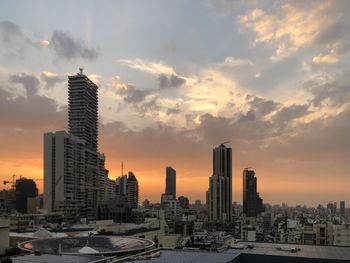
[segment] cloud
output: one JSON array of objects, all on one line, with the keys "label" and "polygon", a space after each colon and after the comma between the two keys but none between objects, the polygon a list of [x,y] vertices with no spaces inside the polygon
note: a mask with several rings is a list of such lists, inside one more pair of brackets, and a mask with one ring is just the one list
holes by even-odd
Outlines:
[{"label": "cloud", "polygon": [[4,20],[6,21],[0,21],[0,39],[5,43],[9,43],[13,41],[15,39],[23,36],[22,32],[19,26],[16,24],[10,21],[8,21]]},{"label": "cloud", "polygon": [[118,60],[118,62],[131,68],[156,75],[162,75],[160,74],[169,75],[176,75],[175,71],[172,67],[165,64],[164,62],[160,61],[158,62],[146,61],[139,58],[135,58],[137,59],[124,59]]},{"label": "cloud", "polygon": [[40,45],[45,46],[49,46],[50,44],[49,40],[44,39],[40,41],[39,40]]},{"label": "cloud", "polygon": [[119,76],[116,76],[112,77],[111,82],[112,86],[116,89],[117,94],[121,95],[124,97],[124,101],[128,103],[133,103],[133,104],[141,102],[145,99],[145,97],[149,95],[152,91],[153,90],[142,90],[138,89],[132,84],[127,84],[121,81],[120,77]]},{"label": "cloud", "polygon": [[339,60],[339,58],[332,52],[329,54],[322,54],[322,53],[318,55],[313,57],[312,61],[317,64],[333,64],[338,62]]},{"label": "cloud", "polygon": [[259,78],[263,75],[262,74],[261,72],[257,72],[254,76],[255,78]]},{"label": "cloud", "polygon": [[310,6],[305,5],[301,6],[297,4],[289,3],[283,4],[280,8],[272,9],[267,13],[260,9],[254,9],[247,14],[239,17],[238,21],[243,25],[253,30],[257,34],[256,38],[256,42],[267,42],[279,40],[285,38],[287,38],[290,43],[297,47],[298,47],[311,42],[318,34],[321,28],[333,23],[329,17],[320,17],[330,6],[332,2],[326,1],[316,3]]},{"label": "cloud", "polygon": [[326,54],[321,53],[318,55],[313,57],[312,61],[316,64],[334,64],[338,62],[339,62],[340,59],[349,54],[350,50],[350,44],[347,44],[339,42],[332,46],[335,46]]},{"label": "cloud", "polygon": [[66,78],[63,76],[59,76],[58,74],[47,71],[45,71],[41,73],[40,78],[44,81],[46,89],[47,88],[52,88],[58,83],[63,82]]},{"label": "cloud", "polygon": [[342,106],[350,101],[350,89],[348,85],[341,85],[335,81],[323,81],[311,80],[305,82],[303,86],[308,91],[312,94],[311,103],[316,107],[321,107],[325,106],[330,107],[328,106],[338,107]]},{"label": "cloud", "polygon": [[11,83],[20,84],[25,88],[27,96],[32,96],[37,94],[39,88],[40,82],[37,78],[37,77],[31,74],[21,73],[10,76]]},{"label": "cloud", "polygon": [[302,4],[296,0],[288,3],[280,2],[272,8],[264,10],[258,8],[250,11],[244,15],[238,17],[238,23],[245,28],[248,28],[255,32],[255,43],[275,43],[277,47],[274,55],[271,56],[271,60],[275,62],[290,56],[298,51],[301,47],[313,44],[319,41],[327,39],[328,43],[336,41],[333,39],[329,39],[329,34],[324,34],[331,28],[336,31],[338,30],[337,25],[341,23],[341,9],[331,1],[316,1],[306,4]]},{"label": "cloud", "polygon": [[253,64],[253,62],[252,61],[247,59],[236,58],[229,56],[231,57],[226,57],[224,62],[218,65],[230,67],[237,67],[247,65],[252,66]]},{"label": "cloud", "polygon": [[289,46],[289,45],[285,43],[280,43],[282,44],[279,44],[275,52],[276,53],[271,56],[270,57],[271,61],[276,62],[277,62],[286,58],[290,56],[298,51],[298,48],[294,46]]},{"label": "cloud", "polygon": [[52,36],[50,41],[50,45],[53,49],[58,57],[61,58],[70,60],[80,58],[88,60],[95,60],[98,56],[98,52],[93,48],[88,47],[81,39],[74,38],[64,31],[59,30],[55,30]]},{"label": "cloud", "polygon": [[296,104],[293,105],[284,107],[279,111],[277,113],[274,117],[277,122],[283,124],[290,123],[295,119],[300,118],[308,114],[308,110],[309,106],[307,105],[294,105]]},{"label": "cloud", "polygon": [[160,89],[169,88],[174,88],[179,87],[185,84],[186,80],[183,78],[179,76],[173,74],[170,76],[166,76],[165,74],[161,74],[158,78],[159,86]]},{"label": "cloud", "polygon": [[251,95],[247,95],[246,98],[247,102],[250,107],[250,109],[256,112],[259,116],[263,116],[267,115],[276,110],[279,108],[280,104],[272,100],[268,100],[263,98]]}]

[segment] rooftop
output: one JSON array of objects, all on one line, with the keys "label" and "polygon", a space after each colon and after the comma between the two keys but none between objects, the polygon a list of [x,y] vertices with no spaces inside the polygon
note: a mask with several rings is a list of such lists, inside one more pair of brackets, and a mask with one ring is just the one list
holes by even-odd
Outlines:
[{"label": "rooftop", "polygon": [[38,255],[31,254],[29,255],[25,255],[21,256],[11,257],[12,262],[15,263],[48,263],[46,262],[55,263],[87,263],[95,261],[99,259],[101,259],[101,257],[93,256],[83,256],[61,255],[51,255],[47,254],[38,256]]},{"label": "rooftop", "polygon": [[350,247],[330,246],[301,245],[293,244],[286,244],[254,242],[253,243],[247,242],[239,242],[238,244],[248,247],[249,244],[255,246],[251,249],[247,248],[240,250],[245,254],[246,254],[277,256],[289,257],[310,258],[321,259],[344,260],[350,262]]},{"label": "rooftop", "polygon": [[[151,240],[132,237],[106,236],[82,236],[78,237],[49,238],[31,240],[19,244],[19,248],[25,251],[32,252],[39,251],[43,254],[56,254],[60,250],[62,254],[69,255],[79,255],[81,250],[86,254],[101,255],[116,254],[133,251],[135,252],[145,250],[154,246],[154,244]],[[89,251],[87,254],[87,248],[83,248],[87,246],[89,247]]]},{"label": "rooftop", "polygon": [[[346,262],[350,262],[350,247],[324,246],[298,245],[272,243],[246,242],[240,242],[235,245],[236,248],[232,248],[221,252],[212,252],[200,250],[161,250],[161,255],[157,258],[152,258],[152,263],[174,263],[178,262],[185,263],[202,263],[211,262],[224,263],[228,262],[239,263],[271,263],[275,262],[292,263],[307,263]],[[150,261],[149,260],[141,258],[135,262],[145,263]]]}]

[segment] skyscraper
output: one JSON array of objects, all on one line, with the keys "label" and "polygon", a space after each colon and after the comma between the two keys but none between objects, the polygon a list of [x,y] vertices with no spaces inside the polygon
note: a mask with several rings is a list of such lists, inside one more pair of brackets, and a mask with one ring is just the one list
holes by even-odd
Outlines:
[{"label": "skyscraper", "polygon": [[98,158],[99,158],[98,147],[98,87],[84,74],[80,68],[80,72],[74,75],[68,77],[69,108],[68,115],[68,129],[69,133],[84,141],[85,147],[85,166],[84,179],[85,187],[84,191],[85,195],[85,206],[87,214],[87,218],[94,219],[96,216],[97,203],[99,199],[99,171]]},{"label": "skyscraper", "polygon": [[126,192],[127,180],[127,175],[121,175],[123,176],[119,176],[116,180],[116,193],[118,196],[122,196],[126,195],[127,191]]},{"label": "skyscraper", "polygon": [[263,211],[263,202],[259,195],[257,191],[257,179],[255,176],[255,171],[248,168],[245,168],[243,172],[243,213],[248,217],[256,217],[259,213]]},{"label": "skyscraper", "polygon": [[83,74],[82,70],[81,68],[79,73],[68,77],[68,81],[69,87],[68,91],[69,93],[69,101],[68,132],[83,140],[84,140],[86,147],[94,151],[97,151],[98,145],[98,89],[97,85],[92,82],[87,76]]},{"label": "skyscraper", "polygon": [[232,213],[232,149],[227,147],[223,143],[217,147],[213,149],[213,173],[209,180],[209,188],[207,194],[207,206],[209,214],[209,221],[216,221],[227,222],[231,221]]},{"label": "skyscraper", "polygon": [[340,213],[341,215],[345,215],[345,201],[340,201]]},{"label": "skyscraper", "polygon": [[176,170],[171,167],[166,167],[166,185],[165,194],[168,195],[172,195],[174,199],[175,197],[176,199]]},{"label": "skyscraper", "polygon": [[131,208],[138,208],[139,198],[139,189],[138,182],[135,175],[131,172],[129,172],[128,175],[126,187],[127,194],[128,200],[131,206]]},{"label": "skyscraper", "polygon": [[[108,172],[104,166],[104,155],[98,152],[98,100],[97,93],[98,87],[81,71],[75,75],[68,77],[69,108],[68,117],[68,133],[62,131],[54,133],[48,133],[44,135],[44,207],[51,211],[64,211],[65,217],[71,220],[81,218],[86,218],[90,221],[96,219],[97,206],[100,200],[112,197],[116,185],[110,180],[108,180]],[[110,194],[106,194],[107,190]]]}]

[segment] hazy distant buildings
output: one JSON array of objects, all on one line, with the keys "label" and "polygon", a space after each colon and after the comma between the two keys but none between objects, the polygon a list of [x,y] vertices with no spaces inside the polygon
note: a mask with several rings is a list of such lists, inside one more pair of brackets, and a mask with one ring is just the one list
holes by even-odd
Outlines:
[{"label": "hazy distant buildings", "polygon": [[189,207],[189,200],[188,198],[184,196],[180,196],[178,199],[180,207],[184,209],[188,209]]},{"label": "hazy distant buildings", "polygon": [[126,187],[128,201],[130,204],[132,209],[133,208],[138,208],[139,200],[139,189],[138,182],[135,175],[131,172],[129,172],[128,175]]},{"label": "hazy distant buildings", "polygon": [[16,206],[16,210],[21,213],[27,213],[27,202],[28,198],[36,197],[38,194],[38,189],[37,189],[35,181],[31,179],[23,178],[21,178],[16,180],[15,186]]},{"label": "hazy distant buildings", "polygon": [[119,177],[116,180],[116,194],[119,196],[123,196],[127,194],[126,190],[127,180],[127,175],[123,175]]},{"label": "hazy distant buildings", "polygon": [[201,200],[195,200],[194,206],[195,210],[199,211],[200,210],[202,209],[202,205]]},{"label": "hazy distant buildings", "polygon": [[170,218],[172,221],[175,217],[179,215],[180,210],[180,206],[179,201],[170,194],[162,194],[161,199],[161,205],[164,211],[164,213],[165,219],[169,220]]},{"label": "hazy distant buildings", "polygon": [[209,180],[209,188],[207,194],[207,205],[209,216],[209,221],[219,221],[226,222],[231,221],[232,213],[232,149],[227,147],[223,143],[221,145],[213,149],[213,173]]},{"label": "hazy distant buildings", "polygon": [[99,153],[98,156],[98,169],[99,173],[98,177],[99,179],[99,202],[115,198],[116,194],[116,181],[108,178],[109,171],[105,168],[105,155]]},{"label": "hazy distant buildings", "polygon": [[176,197],[176,170],[175,170],[171,167],[166,167],[166,185],[165,194],[168,195],[172,195],[175,199]]},{"label": "hazy distant buildings", "polygon": [[248,168],[245,168],[243,172],[243,213],[248,217],[256,217],[259,213],[263,211],[263,202],[259,195],[257,191],[257,179],[255,176],[255,171]]},{"label": "hazy distant buildings", "polygon": [[0,213],[9,213],[16,208],[16,198],[15,191],[12,189],[8,190],[0,190]]},{"label": "hazy distant buildings", "polygon": [[117,178],[116,181],[107,178],[106,187],[110,189],[105,192],[108,197],[101,201],[98,206],[98,219],[101,220],[112,219],[116,222],[120,223],[131,222],[132,209],[138,208],[139,200],[139,187],[137,179],[135,175],[131,172],[129,172],[128,175],[123,175]]},{"label": "hazy distant buildings", "polygon": [[340,213],[341,215],[345,215],[345,201],[340,201]]},{"label": "hazy distant buildings", "polygon": [[330,213],[334,215],[335,213],[336,215],[337,209],[337,202],[332,202],[334,201],[330,202],[327,204],[327,208]]}]

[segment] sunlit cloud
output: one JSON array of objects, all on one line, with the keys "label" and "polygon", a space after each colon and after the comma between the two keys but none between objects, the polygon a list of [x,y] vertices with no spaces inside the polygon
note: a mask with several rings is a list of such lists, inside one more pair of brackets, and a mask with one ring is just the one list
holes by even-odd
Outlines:
[{"label": "sunlit cloud", "polygon": [[322,29],[326,28],[335,22],[335,20],[325,15],[328,9],[332,5],[331,1],[316,1],[309,7],[304,6],[291,2],[292,3],[287,3],[268,12],[260,9],[253,9],[245,15],[238,17],[238,23],[249,29],[253,30],[256,34],[255,42],[278,42],[278,47],[275,54],[271,58],[274,62],[287,57],[296,52],[301,47],[312,42],[319,34]]},{"label": "sunlit cloud", "polygon": [[174,75],[176,74],[174,69],[170,66],[161,61],[156,62],[143,60],[139,58],[135,58],[137,59],[124,59],[118,60],[118,62],[131,68],[156,75],[164,74],[169,75]]},{"label": "sunlit cloud", "polygon": [[237,67],[247,65],[252,66],[253,64],[253,62],[251,60],[247,59],[237,58],[233,57],[229,56],[231,57],[226,57],[223,63],[218,64],[222,66],[233,67]]},{"label": "sunlit cloud", "polygon": [[261,72],[257,72],[254,76],[255,78],[259,78],[263,75],[262,74]]},{"label": "sunlit cloud", "polygon": [[49,46],[50,45],[50,41],[45,39],[43,40],[41,40],[40,43],[42,46]]},{"label": "sunlit cloud", "polygon": [[100,75],[96,74],[91,74],[87,76],[91,79],[89,80],[91,80],[96,84],[98,85],[98,83],[99,85],[102,77]]},{"label": "sunlit cloud", "polygon": [[334,54],[329,54],[323,55],[325,54],[320,54],[318,55],[313,57],[312,61],[317,64],[333,64],[338,62],[339,60],[339,58]]}]

